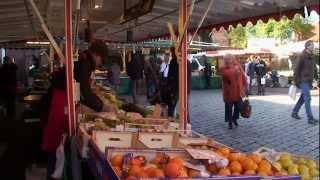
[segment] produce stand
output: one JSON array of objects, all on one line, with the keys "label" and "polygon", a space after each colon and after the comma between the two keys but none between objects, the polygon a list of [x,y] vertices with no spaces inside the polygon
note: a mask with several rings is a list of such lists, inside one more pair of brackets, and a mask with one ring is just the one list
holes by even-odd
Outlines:
[{"label": "produce stand", "polygon": [[[77,136],[78,152],[88,163],[93,175],[99,180],[114,179],[134,179],[151,177],[156,178],[176,178],[224,179],[300,179],[300,176],[291,176],[282,172],[264,155],[242,153],[207,137],[194,135],[197,132],[187,131],[188,96],[187,91],[188,84],[187,79],[187,56],[188,46],[187,31],[195,0],[191,4],[187,4],[187,0],[179,0],[179,34],[178,38],[170,23],[168,26],[179,57],[179,115],[178,126],[181,131],[170,131],[177,126],[170,127],[171,123],[178,123],[167,119],[162,121],[150,114],[141,113],[141,109],[132,111],[125,109],[122,103],[116,98],[116,94],[100,87],[96,89],[102,99],[119,107],[120,111],[114,114],[99,114],[95,117],[86,112],[81,112],[76,104],[74,96],[72,30],[72,10],[71,1],[65,0],[65,33],[66,45],[65,58],[62,54],[40,16],[39,18],[43,29],[56,50],[62,61],[66,63],[67,86],[68,102],[69,136]],[[125,77],[120,81],[126,86],[120,92],[126,92],[129,88],[129,80]],[[221,26],[226,26],[234,23],[230,22]],[[33,1],[29,0],[35,10]]]}]

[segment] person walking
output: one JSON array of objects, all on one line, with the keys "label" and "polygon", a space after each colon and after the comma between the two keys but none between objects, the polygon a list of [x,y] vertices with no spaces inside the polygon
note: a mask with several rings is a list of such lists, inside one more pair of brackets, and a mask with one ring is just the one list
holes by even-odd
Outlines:
[{"label": "person walking", "polygon": [[132,50],[131,52],[130,50],[127,56],[128,60],[127,69],[127,73],[130,78],[132,82],[132,93],[133,103],[136,104],[137,102],[137,96],[139,83],[140,81],[143,77],[143,63],[140,61],[144,58],[139,53],[133,54]]},{"label": "person walking", "polygon": [[152,59],[150,58],[145,58],[144,67],[144,72],[146,80],[147,92],[147,99],[149,100],[155,96],[156,91],[158,88],[158,79],[156,71],[152,65],[150,61],[152,61]]},{"label": "person walking", "polygon": [[115,56],[111,57],[112,64],[110,68],[111,74],[111,78],[110,78],[112,86],[116,93],[117,92],[118,92],[120,84],[121,68],[120,66],[121,58],[120,56]]},{"label": "person walking", "polygon": [[168,76],[169,68],[170,54],[166,53],[164,56],[163,62],[162,63],[160,67],[160,101],[162,105],[166,105],[169,104],[170,98],[168,83]]},{"label": "person walking", "polygon": [[4,105],[6,109],[7,113],[7,117],[10,118],[14,119],[15,115],[16,105],[16,95],[17,81],[17,77],[16,73],[18,69],[17,65],[14,63],[12,58],[7,56],[6,55],[3,59],[3,65],[2,65],[0,70],[1,74],[1,82],[0,93],[2,97]]},{"label": "person walking", "polygon": [[313,125],[317,124],[320,120],[315,119],[312,113],[310,104],[311,102],[311,98],[310,91],[312,87],[312,84],[314,76],[314,72],[313,70],[315,65],[313,53],[314,47],[314,45],[312,41],[307,41],[305,44],[305,48],[301,55],[298,63],[295,69],[294,76],[294,80],[296,85],[300,90],[301,88],[301,95],[294,108],[291,117],[297,119],[301,119],[301,118],[298,114],[300,109],[303,104],[305,104],[305,108],[308,119],[308,123]]},{"label": "person walking", "polygon": [[257,95],[265,95],[265,79],[264,75],[265,76],[267,72],[267,66],[265,62],[259,57],[257,57],[255,66],[255,70],[257,77],[258,91]]},{"label": "person walking", "polygon": [[235,57],[229,54],[228,54],[224,56],[223,60],[220,64],[220,66],[219,71],[222,77],[222,81],[223,97],[225,104],[225,121],[229,123],[229,129],[233,129],[233,123],[237,128],[238,124],[237,120],[238,120],[240,116],[240,105],[242,98],[242,97],[246,96],[246,91],[247,83],[246,79],[245,74],[240,64],[235,58]]},{"label": "person walking", "polygon": [[204,74],[206,82],[206,89],[209,89],[211,86],[211,81],[210,83],[212,73],[211,66],[212,65],[208,62],[208,58],[204,55],[202,57],[204,61],[204,66],[205,66],[204,70]]},{"label": "person walking", "polygon": [[177,58],[174,47],[171,47],[170,50],[171,59],[169,64],[168,77],[169,98],[168,104],[168,116],[170,117],[174,117],[174,113],[175,107],[177,103],[179,96],[179,68]]},{"label": "person walking", "polygon": [[256,65],[254,60],[253,57],[250,57],[249,62],[248,60],[247,66],[246,73],[249,79],[248,86],[248,94],[251,95],[252,93],[252,86],[253,80],[255,77],[255,65]]}]

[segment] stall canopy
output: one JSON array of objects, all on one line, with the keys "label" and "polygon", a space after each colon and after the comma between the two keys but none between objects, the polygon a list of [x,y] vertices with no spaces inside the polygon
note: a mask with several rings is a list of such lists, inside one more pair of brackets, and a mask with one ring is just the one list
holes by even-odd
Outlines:
[{"label": "stall canopy", "polygon": [[[81,0],[81,26],[80,32],[83,31],[84,23],[90,19],[91,27],[98,38],[110,41],[121,42],[127,41],[128,31],[132,31],[132,41],[139,41],[162,38],[169,38],[167,26],[167,22],[171,22],[177,26],[178,18],[179,1],[175,0]],[[250,21],[254,24],[260,19],[265,21],[270,18],[279,19],[283,16],[292,17],[297,13],[303,14],[304,7],[307,6],[309,10],[314,10],[319,11],[318,4],[318,0],[213,0],[214,2],[202,26],[201,30],[212,30],[212,28],[220,29],[221,27],[228,28],[230,25],[245,24]],[[0,1],[0,42],[4,42],[36,38],[43,38],[45,37],[33,12],[27,0],[11,0],[9,1]],[[64,0],[35,0],[36,3],[50,30],[54,36],[64,37]],[[211,0],[196,0],[195,8],[191,18],[189,30],[192,32],[197,26],[208,5]],[[124,20],[124,9],[129,9],[138,3],[143,7],[143,2],[150,6],[143,15],[136,19],[126,22]],[[191,4],[191,0],[187,1]],[[126,1],[126,6],[123,5]]]}]

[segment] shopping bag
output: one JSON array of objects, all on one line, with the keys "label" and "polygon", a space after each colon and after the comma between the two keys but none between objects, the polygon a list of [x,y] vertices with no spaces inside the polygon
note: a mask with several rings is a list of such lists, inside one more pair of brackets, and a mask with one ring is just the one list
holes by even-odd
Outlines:
[{"label": "shopping bag", "polygon": [[56,157],[55,170],[53,174],[51,176],[52,178],[57,179],[61,179],[63,174],[65,158],[64,149],[64,147],[66,135],[63,135],[63,137],[59,146],[56,151]]},{"label": "shopping bag", "polygon": [[266,84],[266,79],[267,78],[263,77],[261,79],[261,84],[264,85]]},{"label": "shopping bag", "polygon": [[250,104],[249,99],[248,97],[244,97],[243,99],[242,97],[242,100],[240,104],[240,115],[244,118],[250,118],[252,110],[252,108]]},{"label": "shopping bag", "polygon": [[291,99],[295,100],[296,99],[297,87],[295,85],[291,85],[289,88],[288,94]]}]

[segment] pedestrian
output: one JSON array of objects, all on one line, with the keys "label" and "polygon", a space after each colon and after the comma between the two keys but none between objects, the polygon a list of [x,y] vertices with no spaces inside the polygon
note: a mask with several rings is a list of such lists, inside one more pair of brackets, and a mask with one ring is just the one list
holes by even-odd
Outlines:
[{"label": "pedestrian", "polygon": [[237,61],[233,55],[228,54],[224,56],[223,60],[220,64],[220,66],[219,71],[222,77],[223,98],[225,103],[225,121],[229,123],[229,129],[233,129],[233,123],[237,128],[238,124],[237,120],[238,120],[240,116],[240,104],[242,100],[242,97],[246,96],[246,91],[247,83],[246,79],[245,74],[239,62],[237,62]]},{"label": "pedestrian", "polygon": [[179,68],[177,58],[174,47],[171,47],[170,50],[171,59],[169,64],[168,77],[169,99],[170,98],[167,105],[168,105],[168,116],[170,117],[174,117],[174,113],[175,107],[179,97]]},{"label": "pedestrian", "polygon": [[74,74],[75,80],[80,83],[81,103],[85,105],[93,110],[97,112],[112,112],[116,111],[116,107],[110,104],[103,102],[93,91],[91,87],[92,77],[93,72],[100,66],[104,65],[104,60],[107,56],[107,47],[104,42],[98,40],[94,40],[96,41],[91,42],[88,50],[86,50],[80,53],[79,60],[75,63]]},{"label": "pedestrian", "polygon": [[313,70],[315,65],[313,52],[314,48],[314,45],[312,41],[307,41],[305,44],[305,48],[301,55],[298,63],[295,69],[294,76],[295,83],[298,88],[301,89],[301,95],[294,108],[291,117],[297,119],[301,119],[301,118],[298,114],[300,109],[303,104],[305,104],[305,107],[308,118],[308,123],[314,125],[316,125],[319,121],[316,119],[314,117],[311,110],[311,98],[310,91],[312,87],[312,84],[314,76],[314,72]]},{"label": "pedestrian", "polygon": [[3,59],[3,64],[0,69],[1,74],[0,85],[1,85],[0,89],[0,93],[2,97],[2,100],[7,112],[7,117],[13,119],[15,118],[16,106],[16,98],[17,78],[17,72],[18,68],[11,57],[5,56]]},{"label": "pedestrian", "polygon": [[147,92],[147,99],[149,100],[154,97],[158,88],[158,79],[156,69],[153,68],[156,66],[152,66],[151,62],[149,61],[153,61],[153,59],[149,57],[147,57],[145,58],[144,67],[144,72],[146,80]]},{"label": "pedestrian", "polygon": [[42,148],[47,154],[48,158],[47,167],[47,180],[52,180],[55,179],[51,177],[55,170],[56,160],[56,151],[60,144],[62,140],[63,134],[68,132],[68,118],[67,114],[65,110],[67,106],[66,81],[65,74],[65,67],[60,67],[57,71],[53,73],[51,92],[50,97],[51,95],[50,101],[51,100],[49,109],[49,113],[47,118],[47,122],[43,131]]},{"label": "pedestrian", "polygon": [[141,79],[142,81],[143,75],[143,56],[139,53],[138,52],[134,54],[133,53],[132,51],[129,51],[127,57],[128,64],[127,65],[127,72],[132,82],[132,93],[133,103],[136,104],[137,102],[137,95],[140,82]]},{"label": "pedestrian", "polygon": [[208,59],[204,54],[202,57],[204,61],[204,66],[205,66],[204,70],[204,74],[206,83],[206,89],[209,89],[211,86],[211,76],[212,74],[211,65],[208,61]]},{"label": "pedestrian", "polygon": [[251,56],[248,61],[246,71],[246,73],[249,79],[248,86],[248,94],[251,95],[252,93],[252,84],[255,77],[255,65],[256,65],[253,57]]},{"label": "pedestrian", "polygon": [[169,104],[170,98],[168,82],[169,63],[170,59],[170,54],[168,53],[167,52],[164,56],[163,61],[160,66],[160,82],[159,80],[160,88],[160,98],[161,104],[167,106],[165,105]]},{"label": "pedestrian", "polygon": [[121,69],[120,65],[121,59],[122,58],[118,56],[115,56],[111,57],[111,59],[112,63],[110,68],[111,74],[111,84],[113,88],[116,91],[114,92],[118,92],[120,84]]},{"label": "pedestrian", "polygon": [[267,66],[265,62],[258,56],[256,60],[255,69],[255,70],[257,77],[258,92],[257,95],[265,95],[265,81],[266,81],[264,76],[266,75],[267,71]]}]

